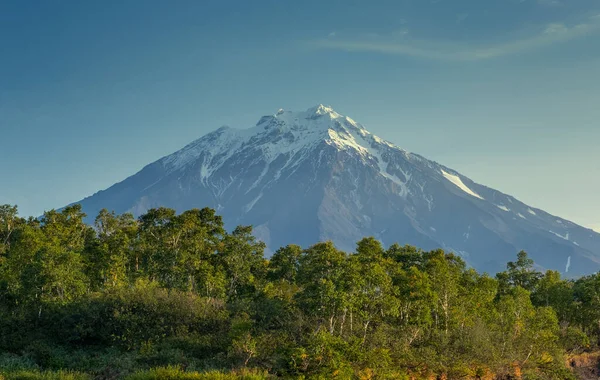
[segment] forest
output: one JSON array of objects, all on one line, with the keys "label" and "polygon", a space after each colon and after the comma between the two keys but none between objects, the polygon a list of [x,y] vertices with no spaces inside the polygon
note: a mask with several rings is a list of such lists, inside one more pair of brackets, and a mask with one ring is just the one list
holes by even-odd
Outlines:
[{"label": "forest", "polygon": [[179,213],[167,208],[151,209],[138,218],[102,210],[91,227],[84,222],[85,215],[78,204],[47,212],[39,218],[19,218],[17,206],[0,205],[0,379],[266,379],[270,378],[315,379],[578,379],[573,362],[597,354],[600,341],[600,273],[574,280],[562,278],[557,271],[540,272],[525,252],[514,252],[516,261],[507,263],[505,271],[492,275],[476,272],[457,255],[440,250],[424,251],[409,245],[394,244],[386,248],[372,236],[359,241],[354,252],[341,252],[329,241],[306,247],[287,245],[266,258],[264,244],[255,238],[251,226],[241,226],[227,232],[222,219],[212,208],[194,209]]}]

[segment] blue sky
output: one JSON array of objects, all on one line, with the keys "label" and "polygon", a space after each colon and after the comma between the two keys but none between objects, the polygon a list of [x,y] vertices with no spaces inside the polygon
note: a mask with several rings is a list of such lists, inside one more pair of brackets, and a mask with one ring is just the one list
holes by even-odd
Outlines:
[{"label": "blue sky", "polygon": [[262,116],[282,108],[300,111],[322,102],[364,124],[372,132],[401,146],[451,167],[476,181],[510,194],[527,203],[587,226],[600,226],[600,4],[597,0],[504,0],[284,1],[280,0],[124,1],[46,1],[4,0],[0,4],[0,203],[19,204],[22,215],[32,215],[76,201],[127,177],[146,165],[220,126],[250,127]]}]

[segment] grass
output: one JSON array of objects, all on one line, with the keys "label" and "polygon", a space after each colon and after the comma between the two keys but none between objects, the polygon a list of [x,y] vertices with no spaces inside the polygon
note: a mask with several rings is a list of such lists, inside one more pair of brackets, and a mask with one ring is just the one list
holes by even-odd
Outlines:
[{"label": "grass", "polygon": [[63,371],[48,371],[26,370],[3,372],[0,368],[0,380],[91,380],[91,377],[85,374],[79,372]]},{"label": "grass", "polygon": [[168,366],[170,367],[164,367],[156,368],[146,371],[141,371],[129,376],[124,379],[129,380],[262,380],[270,378],[266,372],[252,370],[244,370],[228,373],[218,371],[200,372],[186,372],[178,367]]}]

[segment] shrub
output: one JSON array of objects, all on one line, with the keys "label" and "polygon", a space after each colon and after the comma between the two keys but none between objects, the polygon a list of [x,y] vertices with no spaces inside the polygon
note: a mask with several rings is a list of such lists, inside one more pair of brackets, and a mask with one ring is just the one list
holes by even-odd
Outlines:
[{"label": "shrub", "polygon": [[8,372],[22,370],[35,370],[39,369],[35,362],[32,358],[24,356],[20,356],[8,353],[0,354],[0,372],[4,371]]}]

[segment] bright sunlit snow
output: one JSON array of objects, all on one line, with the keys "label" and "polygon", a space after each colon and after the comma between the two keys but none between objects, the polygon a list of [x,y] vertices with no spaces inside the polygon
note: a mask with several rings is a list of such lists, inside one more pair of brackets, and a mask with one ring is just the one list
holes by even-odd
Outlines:
[{"label": "bright sunlit snow", "polygon": [[447,179],[463,191],[468,194],[477,198],[484,200],[485,199],[467,187],[458,176],[454,175],[448,173],[443,170],[441,170],[441,172],[446,179]]},{"label": "bright sunlit snow", "polygon": [[565,235],[562,235],[553,231],[548,231],[551,233],[560,238],[565,240],[569,240],[569,235],[568,231]]}]

